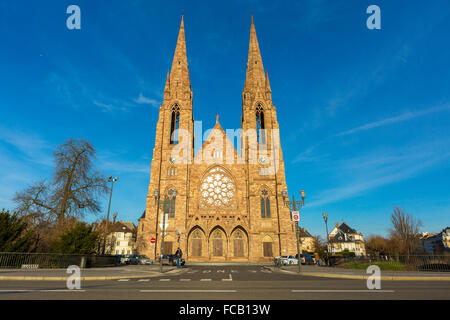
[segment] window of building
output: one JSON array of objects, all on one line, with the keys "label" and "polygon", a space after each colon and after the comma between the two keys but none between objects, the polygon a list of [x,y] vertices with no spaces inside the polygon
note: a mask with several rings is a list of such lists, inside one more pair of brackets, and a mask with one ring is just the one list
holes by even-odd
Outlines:
[{"label": "window of building", "polygon": [[205,206],[212,206],[216,207],[227,206],[231,205],[231,204],[234,199],[236,189],[232,179],[228,173],[224,169],[220,167],[215,167],[208,172],[203,178],[200,191],[202,196],[202,204]]},{"label": "window of building", "polygon": [[176,197],[174,194],[174,190],[169,190],[167,195],[165,195],[164,204],[163,209],[164,213],[168,214],[169,218],[174,218],[175,214],[175,201]]},{"label": "window of building", "polygon": [[260,199],[261,215],[262,218],[270,218],[270,202],[269,195],[267,190],[263,190],[261,193]]},{"label": "window of building", "polygon": [[178,142],[178,133],[180,117],[180,108],[176,103],[172,108],[171,119],[171,123],[170,140],[170,144],[177,144]]},{"label": "window of building", "polygon": [[265,144],[265,128],[264,115],[264,111],[262,105],[259,103],[256,108],[256,123],[257,135],[257,139],[258,143],[263,144]]}]

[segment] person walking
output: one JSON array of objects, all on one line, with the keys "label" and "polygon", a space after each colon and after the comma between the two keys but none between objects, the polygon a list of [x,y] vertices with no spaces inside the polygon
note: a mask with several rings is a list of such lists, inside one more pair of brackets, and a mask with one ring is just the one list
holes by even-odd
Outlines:
[{"label": "person walking", "polygon": [[179,246],[175,254],[176,256],[176,262],[177,268],[181,268],[181,261],[182,255],[182,251]]}]

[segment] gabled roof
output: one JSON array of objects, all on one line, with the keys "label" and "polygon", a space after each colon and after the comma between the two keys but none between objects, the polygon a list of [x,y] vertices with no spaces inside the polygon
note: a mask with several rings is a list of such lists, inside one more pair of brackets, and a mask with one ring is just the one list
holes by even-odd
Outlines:
[{"label": "gabled roof", "polygon": [[120,221],[115,223],[109,228],[110,232],[118,232],[133,233],[136,228],[132,222],[130,222]]},{"label": "gabled roof", "polygon": [[350,227],[344,222],[339,226],[339,229],[345,233],[349,234],[354,233],[359,233],[354,229],[353,229]]},{"label": "gabled roof", "polygon": [[299,231],[299,236],[302,237],[312,237],[312,235],[305,229],[307,228],[300,228]]},{"label": "gabled roof", "polygon": [[[233,144],[220,124],[217,116],[215,125],[212,129],[207,138],[197,153],[194,158],[194,163],[200,160],[200,158],[204,161],[209,159],[206,159],[205,151],[210,151],[209,149],[213,150],[213,146],[217,146],[222,148],[222,161],[216,161],[219,163],[226,163],[227,158],[231,156],[225,153],[232,150],[233,163],[241,163],[234,161],[238,158],[240,158],[240,156]],[[216,138],[222,138],[222,141],[215,142]],[[214,160],[213,158],[208,160]],[[207,155],[210,157],[212,155]]]}]

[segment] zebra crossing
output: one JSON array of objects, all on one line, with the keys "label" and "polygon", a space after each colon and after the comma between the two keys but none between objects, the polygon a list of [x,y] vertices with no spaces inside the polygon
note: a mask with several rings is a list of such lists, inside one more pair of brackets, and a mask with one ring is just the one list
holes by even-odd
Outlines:
[{"label": "zebra crossing", "polygon": [[[220,269],[214,270],[208,269],[202,270],[196,269],[187,271],[181,275],[172,276],[171,278],[159,278],[161,277],[138,279],[119,279],[116,281],[123,282],[133,281],[142,282],[185,282],[198,281],[202,282],[219,281],[233,281],[233,274],[235,275],[240,274],[245,276],[245,274],[256,274],[260,272],[263,273],[272,273],[272,271],[267,269],[262,268],[258,270],[253,269],[243,270],[233,270],[235,269],[228,270]],[[192,275],[198,279],[193,279],[186,276],[187,275]],[[184,275],[184,277],[180,276]],[[228,274],[228,276],[225,275]]]}]

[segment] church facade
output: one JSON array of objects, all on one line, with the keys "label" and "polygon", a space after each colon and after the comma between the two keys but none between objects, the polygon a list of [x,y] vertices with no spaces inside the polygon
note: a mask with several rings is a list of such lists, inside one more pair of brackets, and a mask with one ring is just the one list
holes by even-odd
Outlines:
[{"label": "church facade", "polygon": [[193,138],[196,131],[193,115],[193,92],[190,81],[186,49],[184,23],[182,18],[172,66],[167,76],[164,92],[164,98],[159,111],[148,192],[145,211],[138,223],[137,244],[138,253],[144,254],[157,261],[161,255],[162,227],[166,223],[164,239],[163,254],[173,254],[179,246],[187,262],[194,261],[266,262],[273,261],[273,256],[293,254],[297,252],[296,235],[289,208],[285,204],[287,192],[284,164],[280,142],[276,108],[272,103],[271,89],[268,75],[264,69],[254,24],[252,17],[245,85],[242,94],[241,128],[225,132],[217,118],[215,126],[199,150],[194,155],[194,145],[198,140]]}]

